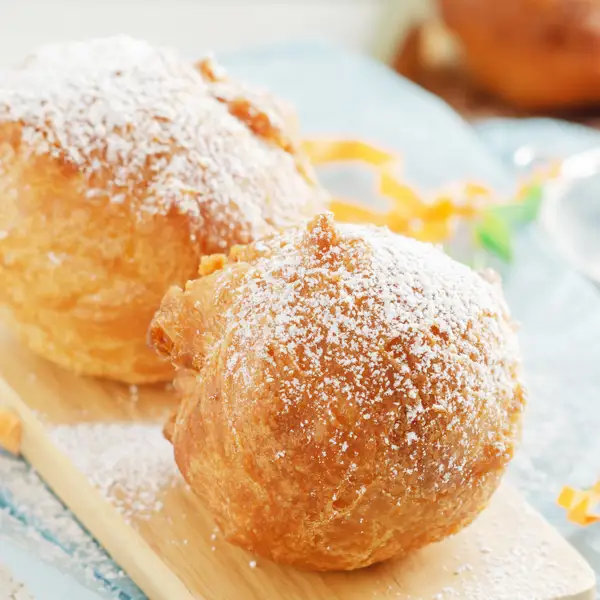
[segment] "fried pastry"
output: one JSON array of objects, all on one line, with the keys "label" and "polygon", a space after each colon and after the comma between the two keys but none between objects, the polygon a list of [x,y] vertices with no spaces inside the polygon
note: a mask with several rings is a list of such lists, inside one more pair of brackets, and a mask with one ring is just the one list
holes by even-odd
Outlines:
[{"label": "fried pastry", "polygon": [[460,265],[435,247],[370,226],[338,225],[325,213],[309,223],[221,255],[204,258],[199,278],[169,291],[152,323],[150,337],[154,347],[177,367],[176,385],[182,396],[181,406],[168,431],[182,475],[210,509],[227,540],[275,561],[315,570],[350,570],[404,554],[455,533],[472,521],[487,504],[511,458],[519,433],[525,393],[520,382],[517,338],[497,279]]},{"label": "fried pastry", "polygon": [[200,258],[301,222],[322,209],[325,197],[297,144],[294,118],[266,93],[253,91],[229,79],[210,58],[195,65],[174,52],[125,37],[119,37],[43,47],[18,67],[0,74],[0,299],[9,320],[34,352],[76,372],[136,383],[171,379],[171,366],[159,360],[146,344],[147,327],[169,285],[183,284],[197,273]]},{"label": "fried pastry", "polygon": [[467,64],[475,79],[485,88],[516,107],[527,110],[552,110],[576,108],[599,104],[600,100],[600,1],[594,0],[440,0],[441,12],[446,23],[462,42]]}]

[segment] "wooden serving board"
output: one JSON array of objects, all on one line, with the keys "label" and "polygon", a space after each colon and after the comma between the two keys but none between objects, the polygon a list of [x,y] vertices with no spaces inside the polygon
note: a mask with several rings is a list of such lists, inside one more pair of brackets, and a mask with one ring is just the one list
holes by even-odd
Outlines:
[{"label": "wooden serving board", "polygon": [[75,376],[32,355],[18,344],[11,335],[0,329],[0,404],[12,407],[21,417],[24,428],[22,452],[50,486],[152,600],[364,600],[375,598],[410,600],[593,600],[595,576],[576,551],[509,487],[501,488],[488,508],[474,524],[455,537],[429,547],[403,560],[394,560],[350,573],[312,573],[279,566],[255,557],[214,537],[212,519],[199,501],[182,483],[160,491],[162,509],[145,518],[132,518],[129,523],[55,445],[51,433],[55,424],[72,425],[80,423],[139,423],[164,419],[177,401],[163,386],[139,390],[139,395],[132,400],[127,387]]}]

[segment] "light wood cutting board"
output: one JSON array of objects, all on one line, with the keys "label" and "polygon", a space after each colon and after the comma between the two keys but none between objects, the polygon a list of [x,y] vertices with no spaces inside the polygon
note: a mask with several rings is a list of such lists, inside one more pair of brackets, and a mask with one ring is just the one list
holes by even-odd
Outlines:
[{"label": "light wood cutting board", "polygon": [[56,424],[71,425],[83,422],[112,423],[134,423],[163,420],[177,401],[163,386],[139,390],[139,397],[132,401],[127,387],[74,376],[32,355],[18,344],[11,335],[0,329],[0,405],[7,405],[19,413],[24,425],[23,453],[49,485],[152,600],[364,600],[373,599],[426,600],[593,600],[595,576],[576,551],[509,487],[501,487],[489,507],[474,524],[455,537],[429,547],[404,560],[392,561],[350,573],[311,573],[278,566],[260,558],[253,569],[255,557],[220,540],[212,540],[213,522],[201,503],[182,484],[165,489],[160,498],[164,507],[147,519],[133,518],[128,525],[123,517],[53,443],[50,433]]}]

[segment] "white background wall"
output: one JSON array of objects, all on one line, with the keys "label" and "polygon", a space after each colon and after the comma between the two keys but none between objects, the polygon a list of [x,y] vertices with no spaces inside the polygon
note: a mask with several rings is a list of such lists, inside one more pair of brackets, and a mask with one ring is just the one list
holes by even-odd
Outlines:
[{"label": "white background wall", "polygon": [[235,50],[254,44],[320,37],[327,37],[358,49],[369,51],[380,47],[384,37],[396,37],[397,22],[421,9],[429,0],[123,0],[48,0],[0,0],[0,64],[10,64],[38,45],[45,42],[126,33],[158,43],[176,46],[191,56],[196,56],[206,50]]}]

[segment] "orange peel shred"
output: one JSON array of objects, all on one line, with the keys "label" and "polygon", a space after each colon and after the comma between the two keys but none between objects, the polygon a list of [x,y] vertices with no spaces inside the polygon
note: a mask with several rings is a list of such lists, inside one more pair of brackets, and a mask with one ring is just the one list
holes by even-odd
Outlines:
[{"label": "orange peel shred", "polygon": [[491,191],[478,183],[467,183],[462,187],[458,195],[458,200],[446,194],[428,201],[424,200],[415,190],[401,180],[402,159],[398,154],[384,150],[361,140],[327,139],[308,139],[302,145],[314,165],[325,165],[333,163],[356,162],[366,165],[376,173],[376,192],[389,200],[390,208],[387,212],[376,211],[355,200],[335,198],[330,202],[330,208],[339,222],[370,223],[378,225],[387,225],[392,231],[410,236],[426,241],[439,243],[447,240],[452,234],[454,224],[457,218],[472,218],[478,214],[484,204],[489,204],[492,197]]},{"label": "orange peel shred", "polygon": [[348,161],[360,161],[375,166],[382,167],[389,166],[397,162],[398,158],[394,153],[388,152],[366,142],[358,140],[330,139],[308,139],[303,142],[304,149],[314,164],[324,164],[333,162]]},{"label": "orange peel shred", "polygon": [[600,502],[600,481],[588,490],[579,490],[570,486],[565,486],[561,491],[557,500],[558,505],[565,509],[567,513],[567,519],[573,523],[583,526],[587,526],[600,521],[600,512],[595,512],[594,507],[598,506]]},{"label": "orange peel shred", "polygon": [[21,421],[17,414],[9,409],[0,407],[0,448],[4,449],[12,454],[16,455],[20,454],[22,435],[22,426]]}]

